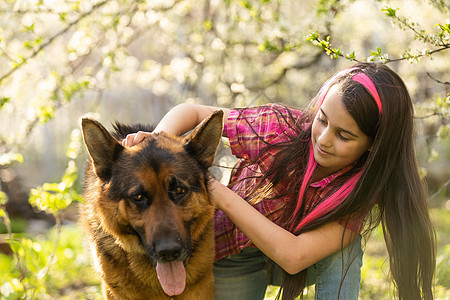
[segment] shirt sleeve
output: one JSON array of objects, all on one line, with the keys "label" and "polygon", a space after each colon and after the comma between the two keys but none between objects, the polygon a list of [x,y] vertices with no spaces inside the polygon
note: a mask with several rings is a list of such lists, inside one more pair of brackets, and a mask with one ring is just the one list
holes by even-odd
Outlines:
[{"label": "shirt sleeve", "polygon": [[286,141],[289,135],[294,133],[294,126],[301,114],[299,110],[288,108],[282,105],[276,104],[270,104],[265,106],[236,109],[231,110],[225,126],[223,135],[229,138],[232,153],[238,158],[243,159],[248,159],[254,161],[258,158],[261,152],[264,148],[272,143]]},{"label": "shirt sleeve", "polygon": [[351,230],[352,231],[359,234],[362,230],[363,223],[364,219],[364,217],[362,217],[350,216],[350,218],[346,217],[340,218],[342,219],[337,220],[338,223],[344,227]]}]

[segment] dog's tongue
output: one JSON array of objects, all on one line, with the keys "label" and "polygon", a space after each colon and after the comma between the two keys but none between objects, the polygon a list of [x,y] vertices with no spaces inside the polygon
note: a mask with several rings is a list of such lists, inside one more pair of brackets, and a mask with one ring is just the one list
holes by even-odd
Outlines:
[{"label": "dog's tongue", "polygon": [[163,289],[165,293],[169,296],[173,296],[181,294],[184,291],[186,282],[186,274],[183,262],[179,261],[176,261],[168,263],[157,263],[156,270],[158,278]]}]

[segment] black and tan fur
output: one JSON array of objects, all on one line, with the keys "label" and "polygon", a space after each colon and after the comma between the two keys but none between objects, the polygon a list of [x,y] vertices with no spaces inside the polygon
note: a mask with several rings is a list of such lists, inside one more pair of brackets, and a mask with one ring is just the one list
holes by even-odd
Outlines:
[{"label": "black and tan fur", "polygon": [[[84,140],[91,159],[86,172],[84,197],[86,202],[81,206],[81,219],[87,235],[95,267],[101,276],[105,299],[214,299],[214,292],[212,268],[214,256],[214,236],[213,221],[214,207],[211,203],[208,194],[208,168],[212,165],[215,153],[222,131],[222,111],[217,111],[185,137],[178,137],[160,133],[152,135],[136,146],[123,148],[120,141],[129,133],[150,128],[132,127],[116,124],[116,133],[110,134],[99,122],[86,118],[81,121]],[[186,287],[181,295],[170,297],[163,291],[155,270],[156,263],[183,261],[186,273]]]}]

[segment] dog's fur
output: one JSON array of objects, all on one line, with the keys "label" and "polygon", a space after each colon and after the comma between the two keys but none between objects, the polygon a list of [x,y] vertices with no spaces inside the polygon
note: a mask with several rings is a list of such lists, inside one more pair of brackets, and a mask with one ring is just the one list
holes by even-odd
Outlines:
[{"label": "dog's fur", "polygon": [[[214,299],[214,291],[212,267],[214,257],[214,237],[213,220],[214,208],[208,196],[208,168],[212,165],[215,153],[222,131],[222,111],[217,111],[194,129],[191,133],[184,137],[171,136],[164,133],[153,134],[134,147],[123,147],[120,142],[128,133],[152,129],[139,126],[127,126],[116,124],[115,133],[111,134],[99,122],[86,118],[82,120],[83,137],[90,157],[86,173],[84,196],[86,201],[80,208],[82,222],[86,232],[94,264],[102,279],[103,290],[105,299]],[[184,279],[183,266],[186,274]]]}]

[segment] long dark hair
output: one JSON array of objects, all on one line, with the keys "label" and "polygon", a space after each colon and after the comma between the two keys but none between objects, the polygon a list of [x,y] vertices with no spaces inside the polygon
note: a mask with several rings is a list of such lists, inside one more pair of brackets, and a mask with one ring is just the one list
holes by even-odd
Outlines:
[{"label": "long dark hair", "polygon": [[[289,121],[295,132],[286,143],[270,145],[264,150],[277,149],[275,164],[261,176],[260,183],[254,189],[256,202],[277,192],[275,197],[290,195],[293,200],[288,203],[283,218],[283,226],[297,235],[317,228],[327,223],[352,216],[365,218],[365,233],[369,232],[381,223],[389,256],[391,275],[398,293],[399,299],[433,299],[432,285],[436,258],[435,233],[430,219],[425,186],[419,175],[414,147],[413,116],[413,105],[406,87],[401,78],[386,65],[362,63],[338,73],[325,83],[322,88],[306,109],[300,121],[295,121],[293,116],[284,117],[284,121]],[[300,227],[304,212],[304,195],[300,193],[302,184],[307,186],[312,177],[307,171],[310,158],[311,125],[320,104],[329,88],[338,83],[344,105],[355,120],[362,131],[373,140],[372,147],[357,161],[352,169],[340,178],[336,187],[324,198],[329,197],[351,179],[355,182],[350,193],[345,195],[334,208]],[[293,299],[303,294],[306,281],[306,269],[295,275],[284,272],[281,292],[283,299]],[[361,72],[365,73],[374,84],[379,95],[383,108],[382,117],[371,94],[363,85],[351,79],[353,75]],[[282,185],[284,187],[281,193],[276,188]]]}]

